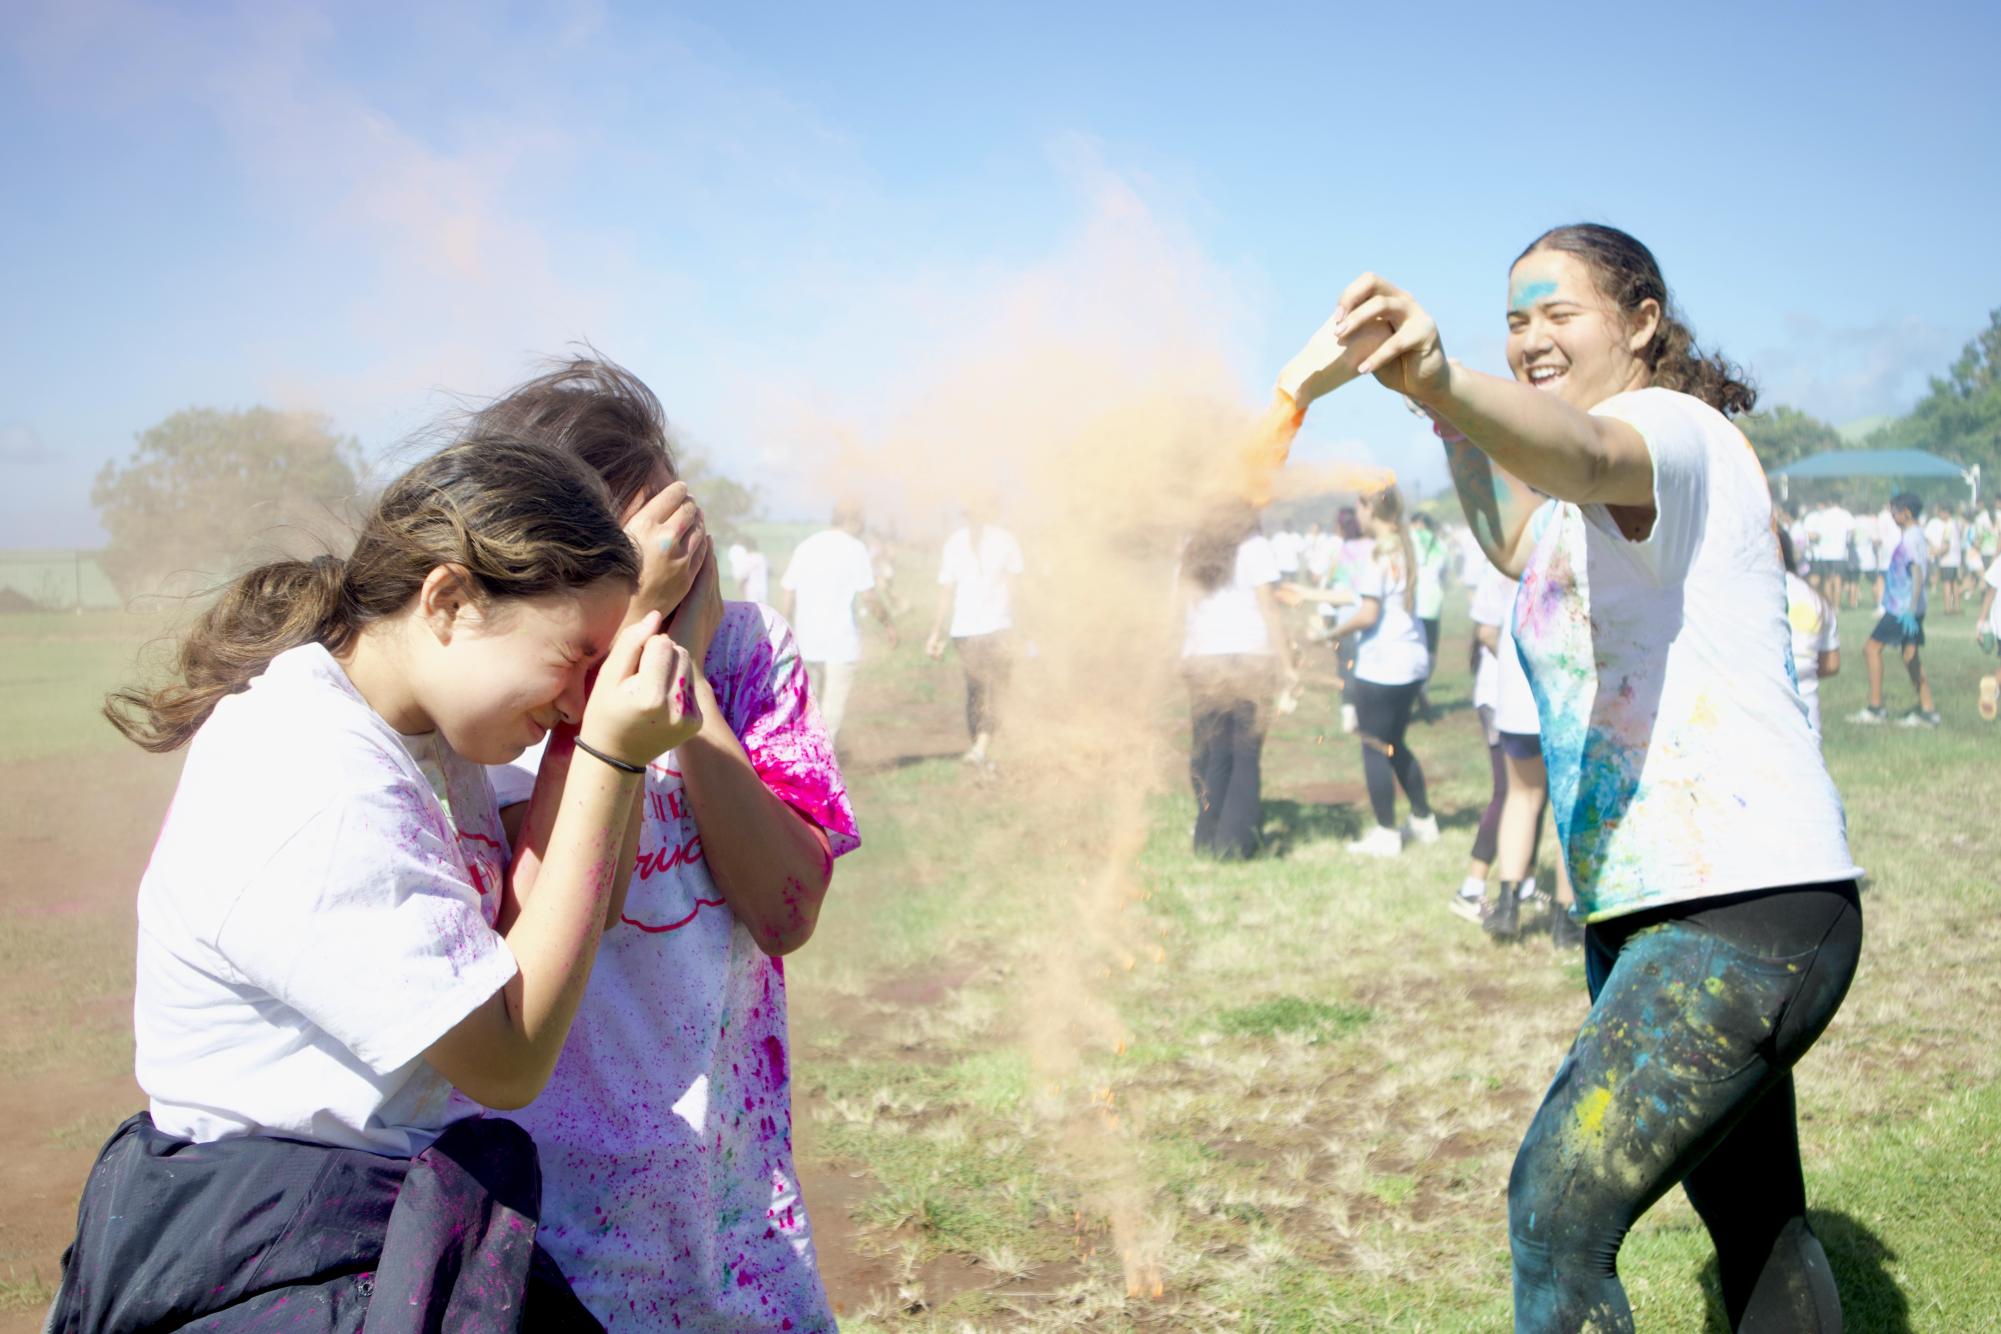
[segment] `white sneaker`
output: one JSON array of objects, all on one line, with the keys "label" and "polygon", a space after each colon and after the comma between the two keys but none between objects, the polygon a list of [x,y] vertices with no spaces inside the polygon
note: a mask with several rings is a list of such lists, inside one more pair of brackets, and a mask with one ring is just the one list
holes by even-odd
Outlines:
[{"label": "white sneaker", "polygon": [[1342,731],[1346,734],[1353,734],[1356,730],[1358,725],[1355,707],[1351,704],[1343,704],[1341,708],[1341,723]]},{"label": "white sneaker", "polygon": [[1402,837],[1409,841],[1421,844],[1432,844],[1439,841],[1440,833],[1435,814],[1421,819],[1413,816],[1407,819],[1402,828]]},{"label": "white sneaker", "polygon": [[1348,852],[1355,855],[1379,857],[1394,857],[1401,854],[1403,838],[1396,829],[1384,826],[1376,826],[1360,839],[1346,844]]}]

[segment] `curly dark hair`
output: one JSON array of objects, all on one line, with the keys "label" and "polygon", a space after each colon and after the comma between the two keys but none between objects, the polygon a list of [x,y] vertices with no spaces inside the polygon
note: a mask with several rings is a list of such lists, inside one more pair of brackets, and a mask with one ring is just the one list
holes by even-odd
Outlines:
[{"label": "curly dark hair", "polygon": [[1758,395],[1746,372],[1720,355],[1700,349],[1681,310],[1673,303],[1657,260],[1646,246],[1626,232],[1603,224],[1579,223],[1556,227],[1542,234],[1517,257],[1515,263],[1538,251],[1554,251],[1576,256],[1589,267],[1599,288],[1629,318],[1649,299],[1658,303],[1662,315],[1655,336],[1641,353],[1650,371],[1651,384],[1696,396],[1729,416],[1753,409]]}]

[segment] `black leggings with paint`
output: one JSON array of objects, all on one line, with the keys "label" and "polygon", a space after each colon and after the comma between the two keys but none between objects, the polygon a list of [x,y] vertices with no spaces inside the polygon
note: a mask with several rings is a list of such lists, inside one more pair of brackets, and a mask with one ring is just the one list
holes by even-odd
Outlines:
[{"label": "black leggings with paint", "polygon": [[1348,695],[1357,713],[1357,732],[1361,740],[1364,778],[1376,824],[1385,827],[1395,827],[1394,787],[1401,785],[1415,817],[1422,819],[1430,815],[1421,766],[1405,744],[1405,735],[1422,681],[1390,686],[1353,677]]},{"label": "black leggings with paint", "polygon": [[1824,1030],[1845,997],[1859,958],[1863,922],[1855,884],[1845,881],[1695,901],[1590,925],[1586,934],[1587,975],[1594,1006],[1559,1069],[1518,1153],[1508,1188],[1517,1331],[1632,1330],[1632,1315],[1616,1272],[1616,1257],[1628,1229],[1668,1190],[1681,1183],[1716,1244],[1725,1309],[1736,1331],[1829,1331],[1841,1328],[1839,1303],[1825,1254],[1806,1222],[1791,1069]]}]

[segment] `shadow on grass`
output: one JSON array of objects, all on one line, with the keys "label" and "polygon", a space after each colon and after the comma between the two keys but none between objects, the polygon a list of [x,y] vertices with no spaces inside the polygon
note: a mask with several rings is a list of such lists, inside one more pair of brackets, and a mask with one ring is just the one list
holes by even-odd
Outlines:
[{"label": "shadow on grass", "polygon": [[1333,840],[1345,841],[1359,837],[1363,831],[1363,821],[1357,806],[1351,803],[1321,803],[1282,799],[1267,799],[1262,804],[1266,856],[1282,858],[1291,854],[1297,846]]},{"label": "shadow on grass", "polygon": [[[1898,1256],[1880,1237],[1853,1216],[1834,1210],[1808,1209],[1809,1224],[1825,1250],[1840,1294],[1845,1327],[1880,1334],[1909,1334],[1912,1328],[1909,1302],[1889,1269]],[[1712,1334],[1731,1334],[1721,1295],[1717,1263],[1712,1256],[1700,1276],[1706,1305],[1705,1330]]]},{"label": "shadow on grass", "polygon": [[844,775],[862,775],[892,772],[939,760],[957,760],[962,758],[965,748],[955,745],[942,749],[933,747],[902,754],[888,755],[864,754],[858,757],[842,757],[841,763]]}]

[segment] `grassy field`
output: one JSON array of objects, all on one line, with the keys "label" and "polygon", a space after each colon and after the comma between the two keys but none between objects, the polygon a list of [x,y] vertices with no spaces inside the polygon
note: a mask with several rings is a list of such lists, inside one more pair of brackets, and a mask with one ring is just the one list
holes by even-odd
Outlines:
[{"label": "grassy field", "polygon": [[[1487,768],[1465,700],[1463,600],[1449,607],[1437,724],[1413,730],[1447,837],[1389,864],[1357,862],[1341,846],[1360,827],[1359,760],[1323,687],[1277,727],[1266,754],[1268,859],[1221,867],[1186,853],[1192,806],[1176,764],[1186,719],[1173,707],[1127,723],[1165,742],[1131,763],[1057,767],[1003,740],[1000,776],[983,780],[958,762],[959,671],[922,660],[915,632],[931,590],[907,578],[919,601],[898,652],[875,645],[843,738],[865,848],[843,862],[818,937],[790,961],[797,1144],[830,1284],[848,1330],[1493,1330],[1509,1323],[1504,1183],[1519,1135],[1585,1008],[1581,962],[1538,939],[1499,949],[1444,910],[1486,793]],[[2001,1324],[2001,914],[2000,729],[1975,719],[1970,620],[1935,617],[1930,661],[1946,724],[1936,732],[1856,728],[1839,720],[1861,702],[1865,614],[1843,617],[1848,668],[1825,688],[1829,754],[1868,882],[1863,968],[1843,1012],[1798,1072],[1809,1195],[1855,1330],[1979,1330]],[[73,847],[59,804],[15,806],[1,832],[1,1056],[15,1119],[56,1168],[49,1185],[9,1181],[12,1198],[59,1194],[124,1107],[117,1072],[129,1058],[130,895],[172,776],[114,740],[91,710],[149,628],[111,614],[0,621],[0,761],[15,786],[102,785],[119,793],[129,828],[108,846]],[[1722,1330],[1707,1235],[1675,1192],[1631,1236],[1620,1265],[1644,1330]],[[47,1245],[74,1193],[40,1234],[0,1229],[0,1301],[24,1327],[53,1267]],[[55,914],[41,867],[87,861],[100,898]],[[1134,803],[1143,816],[1125,874],[1090,832]]]}]

